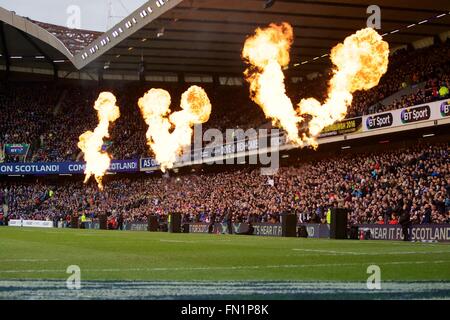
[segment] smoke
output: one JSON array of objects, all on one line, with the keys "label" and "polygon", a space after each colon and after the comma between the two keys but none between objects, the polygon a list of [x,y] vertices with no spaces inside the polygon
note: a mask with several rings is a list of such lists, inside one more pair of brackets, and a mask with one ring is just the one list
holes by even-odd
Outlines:
[{"label": "smoke", "polygon": [[182,94],[181,101],[181,111],[171,113],[170,107],[171,101],[170,95],[166,90],[160,89],[150,89],[144,96],[139,99],[138,104],[144,119],[148,127],[146,135],[148,145],[153,150],[156,160],[160,165],[162,171],[172,168],[178,155],[182,153],[183,149],[190,145],[193,132],[193,125],[208,122],[212,107],[206,92],[201,87],[195,86],[191,86],[187,91]]},{"label": "smoke", "polygon": [[107,152],[102,151],[103,139],[109,137],[109,124],[117,120],[120,116],[119,108],[116,104],[116,98],[111,92],[101,92],[95,103],[94,108],[97,112],[99,122],[94,131],[87,131],[79,137],[78,147],[83,151],[86,163],[85,176],[85,184],[93,174],[100,189],[103,190],[102,179],[108,168],[109,168],[111,159]]},{"label": "smoke", "polygon": [[[289,51],[293,41],[293,29],[287,22],[279,25],[273,24],[263,29],[259,28],[255,31],[255,35],[246,39],[241,57],[251,66],[244,73],[246,79],[250,85],[250,96],[263,110],[266,116],[271,119],[274,125],[281,127],[285,130],[289,141],[301,147],[306,143],[315,147],[317,146],[317,137],[323,128],[345,118],[348,108],[352,102],[354,92],[358,90],[367,90],[377,85],[382,75],[387,71],[389,51],[388,45],[374,29],[369,28],[363,29],[348,37],[341,43],[335,46],[331,52],[331,60],[334,64],[333,75],[329,83],[327,100],[322,104],[314,98],[302,99],[295,110],[293,105],[285,90],[283,70],[289,63]],[[308,114],[307,130],[300,135],[298,126],[304,122]]]}]

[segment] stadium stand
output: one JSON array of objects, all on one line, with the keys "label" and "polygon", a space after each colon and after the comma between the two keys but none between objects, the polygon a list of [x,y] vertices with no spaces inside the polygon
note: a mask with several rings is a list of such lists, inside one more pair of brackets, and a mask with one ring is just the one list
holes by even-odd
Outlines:
[{"label": "stadium stand", "polygon": [[[84,186],[76,179],[27,178],[26,182],[10,179],[0,182],[0,201],[7,206],[11,218],[24,216],[36,219],[66,219],[66,215],[86,213],[94,217],[100,212],[107,212],[112,216],[123,214],[128,221],[144,221],[149,213],[157,213],[163,220],[168,212],[183,212],[185,221],[208,221],[213,214],[221,221],[228,210],[232,210],[235,221],[277,222],[281,212],[290,211],[298,213],[299,222],[324,222],[326,209],[337,205],[351,210],[350,223],[394,223],[402,211],[410,210],[414,223],[449,223],[449,143],[440,143],[372,153],[336,156],[322,160],[284,162],[272,186],[255,168],[226,169],[222,172],[180,175],[172,178],[154,177],[140,174],[110,178],[103,194],[92,185]],[[77,146],[78,137],[84,132],[95,127],[97,120],[92,107],[100,91],[110,91],[116,94],[122,115],[112,127],[108,150],[114,159],[135,159],[148,156],[145,134],[147,128],[137,108],[137,100],[151,87],[164,88],[170,92],[172,99],[172,110],[177,110],[181,94],[189,87],[180,71],[177,82],[102,81],[6,81],[0,83],[0,151],[5,144],[30,144],[25,162],[41,162],[79,160],[83,157]],[[450,81],[450,38],[419,50],[410,45],[391,54],[388,71],[377,86],[370,90],[356,93],[347,114],[349,118],[425,103],[449,97]],[[213,104],[213,113],[203,129],[251,128],[270,127],[260,108],[250,100],[247,85],[223,85],[201,82]],[[294,103],[312,96],[324,101],[327,91],[327,83],[331,73],[329,69],[318,73],[314,80],[286,78],[287,92]],[[83,51],[102,34],[85,30],[76,30],[27,19],[54,35],[74,55]],[[3,162],[17,162],[25,159],[6,155]]]},{"label": "stadium stand", "polygon": [[450,147],[448,143],[422,143],[404,148],[393,148],[382,152],[354,153],[305,161],[291,156],[274,177],[273,185],[268,183],[267,176],[260,175],[259,169],[246,167],[239,169],[227,167],[224,171],[181,174],[168,178],[163,176],[135,175],[108,179],[104,192],[100,192],[93,184],[83,185],[80,180],[34,178],[23,182],[15,180],[0,182],[3,202],[8,204],[9,218],[45,219],[66,221],[67,215],[84,213],[89,217],[96,217],[98,213],[107,212],[109,216],[118,217],[121,213],[126,221],[146,221],[148,214],[157,214],[162,222],[170,212],[183,212],[185,222],[208,222],[212,215],[221,222],[227,212],[232,212],[234,222],[277,222],[281,212],[296,212],[300,222],[326,223],[325,214],[329,207],[338,206],[350,209],[350,223],[368,223],[391,224],[398,223],[398,218],[404,210],[410,211],[413,223],[450,223],[450,168],[449,155]]},{"label": "stadium stand", "polygon": [[72,29],[66,27],[43,22],[28,19],[32,22],[36,24],[49,32],[54,35],[63,42],[65,46],[69,49],[71,53],[75,54],[81,51],[94,40],[101,35],[101,32],[92,31],[88,30]]},{"label": "stadium stand", "polygon": [[[117,96],[122,115],[112,131],[110,151],[115,159],[130,159],[148,155],[145,138],[146,127],[137,107],[137,100],[151,87],[160,87],[171,91],[173,109],[177,109],[182,92],[188,88],[189,84],[165,83],[140,84],[141,83],[93,85],[88,82],[83,84],[62,83],[20,83],[10,82],[0,85],[0,106],[7,116],[0,118],[0,145],[7,143],[29,143],[32,147],[26,161],[52,161],[73,160],[80,156],[76,144],[80,134],[95,127],[96,116],[92,109],[93,103],[101,91],[110,90]],[[417,50],[400,50],[391,57],[390,68],[377,87],[368,91],[356,93],[353,104],[349,109],[347,118],[419,104],[449,97],[450,79],[450,43],[448,42]],[[213,105],[213,111],[210,120],[204,125],[204,129],[216,128],[222,131],[228,128],[256,128],[269,125],[260,108],[249,100],[247,86],[225,86],[209,84],[202,84],[209,95]],[[324,100],[327,80],[325,76],[317,79],[288,85],[289,96],[295,101],[313,95]],[[415,88],[410,94],[401,97],[386,105],[376,103],[406,87]],[[7,161],[17,160],[8,157]]]}]

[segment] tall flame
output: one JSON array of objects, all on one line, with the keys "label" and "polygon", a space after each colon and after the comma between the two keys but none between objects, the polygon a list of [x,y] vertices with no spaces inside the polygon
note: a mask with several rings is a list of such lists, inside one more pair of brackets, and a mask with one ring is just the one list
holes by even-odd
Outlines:
[{"label": "tall flame", "polygon": [[94,131],[87,131],[79,137],[78,147],[83,151],[86,163],[85,174],[85,178],[84,182],[86,183],[93,174],[100,189],[103,190],[102,178],[109,167],[111,159],[107,152],[102,151],[103,139],[109,137],[109,124],[117,120],[120,116],[119,108],[116,104],[116,98],[111,92],[101,92],[95,103],[94,108],[97,112],[99,122]]},{"label": "tall flame", "polygon": [[208,122],[212,107],[206,92],[201,87],[195,86],[191,86],[187,91],[182,94],[181,101],[181,111],[171,113],[170,107],[171,101],[170,95],[166,90],[160,89],[150,89],[144,96],[139,99],[138,104],[144,119],[148,127],[146,135],[148,144],[154,152],[157,161],[160,165],[162,171],[172,168],[177,156],[182,152],[185,147],[190,146],[193,132],[192,125]]},{"label": "tall flame", "polygon": [[[310,114],[312,117],[308,124],[309,134],[313,139],[319,135],[323,128],[336,122],[344,119],[347,112],[347,108],[351,105],[353,98],[352,93],[358,90],[367,90],[377,85],[383,74],[386,73],[388,67],[389,49],[388,43],[382,40],[382,38],[373,28],[365,28],[346,38],[343,43],[336,45],[331,52],[331,60],[335,66],[332,77],[329,83],[328,93],[328,97],[322,106],[319,101],[312,98],[301,100],[298,105],[300,114]],[[318,143],[314,139],[315,145]]]},{"label": "tall flame", "polygon": [[[325,127],[343,119],[353,99],[352,93],[358,90],[367,90],[377,85],[382,75],[387,71],[389,51],[388,45],[376,31],[370,28],[363,29],[348,37],[341,43],[335,46],[331,52],[331,59],[334,65],[333,76],[329,83],[328,96],[324,104],[312,98],[301,100],[296,111],[285,91],[283,68],[289,64],[289,51],[293,41],[293,31],[291,26],[285,22],[280,25],[272,24],[267,28],[256,30],[255,35],[247,39],[244,45],[242,56],[251,66],[243,73],[250,84],[251,98],[260,105],[267,117],[272,119],[274,125],[280,125],[286,132],[289,140],[298,146],[303,146],[305,142],[315,147],[317,146],[316,138]],[[304,120],[305,114],[309,114],[308,130],[300,136],[298,127]]]},{"label": "tall flame", "polygon": [[260,28],[256,29],[255,35],[246,40],[242,54],[243,58],[253,66],[246,70],[244,74],[246,79],[250,84],[251,97],[263,110],[266,116],[271,119],[274,125],[283,127],[288,135],[289,140],[302,146],[303,142],[298,135],[298,130],[297,125],[304,120],[295,112],[291,101],[286,93],[283,70],[290,62],[289,50],[293,42],[293,29],[287,22],[280,25],[272,24],[267,28],[263,29]]}]

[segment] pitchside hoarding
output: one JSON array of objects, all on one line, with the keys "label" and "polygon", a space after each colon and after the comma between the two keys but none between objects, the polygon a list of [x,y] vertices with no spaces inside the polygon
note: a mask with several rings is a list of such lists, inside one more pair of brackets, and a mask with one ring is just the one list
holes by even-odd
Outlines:
[{"label": "pitchside hoarding", "polygon": [[[274,224],[270,223],[252,223],[253,230],[252,234],[260,236],[273,236],[282,237],[282,225],[278,223]],[[209,229],[209,223],[189,223],[189,233],[208,233]],[[232,234],[248,234],[249,228],[249,224],[245,223],[232,223]],[[212,233],[221,233],[225,234],[229,233],[228,226],[226,223],[215,223],[213,227]]]},{"label": "pitchside hoarding", "polygon": [[[419,242],[424,241],[450,242],[450,224],[426,224],[424,225],[413,225],[410,230],[412,239],[410,240]],[[402,228],[401,225],[390,225],[362,224],[358,226],[360,230],[369,230],[371,235],[371,240],[386,240],[399,241],[403,240]],[[268,223],[252,223],[253,230],[251,234],[261,236],[267,236],[282,237],[282,225],[278,223],[274,224]],[[301,225],[306,227],[308,234],[308,238],[329,238],[330,234],[330,228],[328,224],[299,224],[297,228]],[[8,224],[9,226],[22,227],[30,227],[53,228],[53,221],[29,220],[11,219]],[[123,230],[138,231],[147,231],[148,222],[128,222],[123,225]],[[189,233],[208,233],[210,223],[189,223]],[[245,223],[232,223],[232,234],[248,234],[249,228],[249,224]],[[229,233],[227,224],[223,223],[215,223],[212,232],[216,234],[220,233],[225,234]],[[97,220],[85,222],[85,229],[99,229],[99,224]]]},{"label": "pitchside hoarding", "polygon": [[298,231],[298,227],[301,226],[305,226],[308,234],[308,238],[329,238],[330,236],[330,225],[328,224],[305,223],[303,224],[299,224],[297,227],[297,233]]},{"label": "pitchside hoarding", "polygon": [[[413,225],[410,230],[412,239],[412,241],[436,241],[440,242],[445,241],[450,241],[450,225],[446,224],[427,224],[425,225]],[[359,228],[363,230],[370,230],[371,235],[371,239],[378,240],[403,240],[402,228],[401,225],[358,225]]]},{"label": "pitchside hoarding", "polygon": [[23,227],[32,227],[49,228],[53,228],[53,226],[54,226],[52,221],[34,220],[24,220],[16,219],[12,219],[8,221],[8,226]]},{"label": "pitchside hoarding", "polygon": [[[148,226],[147,222],[128,222],[123,224],[123,230],[132,231],[147,231],[147,226]],[[100,229],[100,224],[97,219],[92,220],[94,221],[87,221],[85,224],[85,229]]]},{"label": "pitchside hoarding", "polygon": [[[412,241],[450,241],[450,225],[446,224],[431,224],[427,225],[414,225],[411,229]],[[376,240],[403,240],[402,230],[401,225],[380,225],[372,224],[370,225],[356,225],[362,230],[370,230],[371,234],[371,239]],[[253,235],[266,236],[271,236],[282,237],[282,228],[281,224],[262,223],[253,223]],[[308,238],[330,238],[330,226],[327,224],[299,224],[306,227],[308,234]],[[189,233],[208,233],[209,223],[191,223],[189,226]],[[246,234],[250,226],[246,223],[233,223],[232,227],[234,234]],[[213,233],[228,233],[227,225],[222,223],[216,223],[213,229]]]},{"label": "pitchside hoarding", "polygon": [[[410,230],[411,231],[412,241],[431,241],[446,242],[450,241],[450,224],[427,224],[425,225],[413,225]],[[367,224],[357,225],[360,230],[370,230],[372,240],[403,240],[402,228],[401,225],[389,225]],[[306,227],[308,234],[308,238],[329,238],[330,234],[329,225],[325,224],[302,224]]]}]

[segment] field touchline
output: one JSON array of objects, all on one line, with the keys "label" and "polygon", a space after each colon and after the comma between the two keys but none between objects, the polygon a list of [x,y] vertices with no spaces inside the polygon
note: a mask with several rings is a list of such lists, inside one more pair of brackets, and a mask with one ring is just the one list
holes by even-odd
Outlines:
[{"label": "field touchline", "polygon": [[[168,267],[142,268],[119,268],[97,269],[83,269],[83,273],[94,272],[126,272],[130,271],[141,272],[168,271],[199,271],[222,270],[269,269],[276,268],[300,268],[323,267],[336,267],[355,266],[368,265],[377,263],[379,265],[390,265],[413,264],[435,264],[450,263],[450,260],[438,260],[436,261],[410,261],[388,262],[376,262],[346,263],[336,263],[332,264],[328,263],[324,264],[299,264],[277,265],[265,265],[243,266],[213,267],[195,267],[191,268],[175,267],[172,268]],[[24,273],[65,273],[65,269],[32,269],[20,270],[14,269],[16,270],[2,270],[2,273],[10,273],[15,274],[23,272]]]}]

